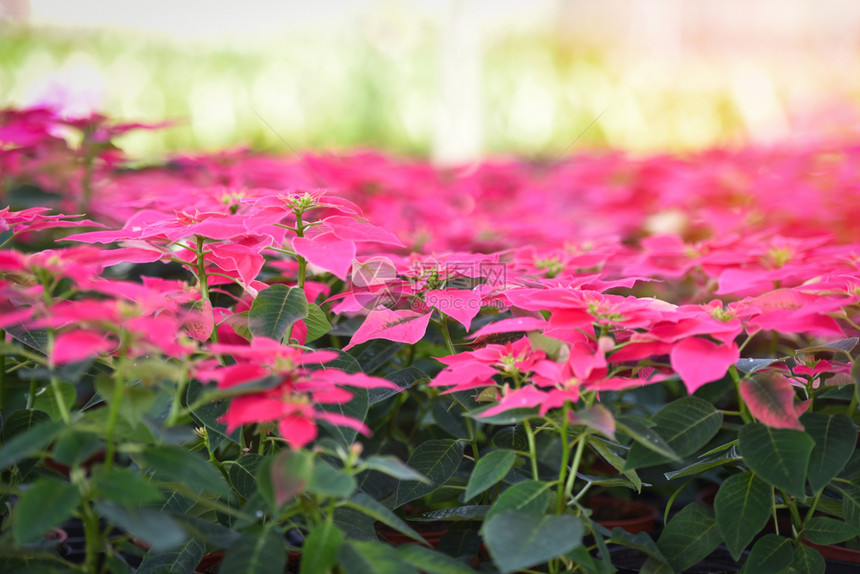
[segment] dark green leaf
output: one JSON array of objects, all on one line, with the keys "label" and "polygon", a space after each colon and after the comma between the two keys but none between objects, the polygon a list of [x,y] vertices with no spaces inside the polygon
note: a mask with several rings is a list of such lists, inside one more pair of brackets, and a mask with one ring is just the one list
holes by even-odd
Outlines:
[{"label": "dark green leaf", "polygon": [[19,499],[15,507],[15,520],[13,526],[13,532],[15,539],[18,544],[29,542],[36,539],[51,529],[60,525],[69,518],[77,507],[81,498],[77,487],[71,484],[52,479],[40,479],[33,483],[23,494]]},{"label": "dark green leaf", "polygon": [[810,412],[803,415],[800,419],[806,430],[815,442],[815,446],[811,451],[807,477],[813,492],[818,492],[831,480],[839,474],[846,465],[854,452],[856,443],[856,428],[851,418],[844,414],[832,415]]},{"label": "dark green leaf", "polygon": [[302,558],[300,566],[300,574],[325,574],[337,563],[337,551],[343,540],[344,535],[334,524],[328,521],[322,521],[307,536],[302,547]]},{"label": "dark green leaf", "polygon": [[100,438],[94,433],[73,431],[67,433],[57,440],[52,448],[51,456],[57,463],[69,466],[80,464],[87,460],[102,448],[102,444]]},{"label": "dark green leaf", "polygon": [[307,328],[307,334],[305,344],[311,343],[329,332],[332,328],[325,311],[318,306],[309,306],[307,317],[304,318],[304,322]]},{"label": "dark green leaf", "polygon": [[397,385],[400,391],[392,389],[380,388],[370,389],[369,396],[369,404],[372,405],[383,401],[419,383],[429,381],[430,377],[425,373],[416,367],[411,366],[386,375],[385,378]]},{"label": "dark green leaf", "polygon": [[735,445],[732,445],[730,449],[718,453],[703,459],[679,470],[665,473],[664,476],[668,480],[701,474],[706,471],[736,461],[742,460]]},{"label": "dark green leaf", "polygon": [[187,537],[183,529],[173,518],[166,514],[149,508],[127,508],[107,502],[97,502],[95,506],[100,515],[108,521],[132,535],[149,546],[155,553],[175,549],[186,541]]},{"label": "dark green leaf", "polygon": [[788,429],[774,429],[759,423],[751,423],[744,426],[739,433],[739,449],[744,461],[760,478],[791,495],[800,497],[804,496],[804,487],[810,454],[815,445],[814,440],[805,432]]},{"label": "dark green leaf", "polygon": [[480,458],[470,476],[464,496],[465,500],[469,500],[500,482],[513,466],[517,458],[516,453],[510,450],[495,450]]},{"label": "dark green leaf", "polygon": [[488,505],[465,505],[435,510],[423,513],[416,516],[411,516],[409,521],[423,521],[427,522],[446,521],[470,521],[478,519],[483,519],[487,514],[491,507]]},{"label": "dark green leaf", "polygon": [[[640,444],[651,451],[667,459],[680,462],[680,458],[669,445],[655,429],[647,426],[640,421],[630,417],[619,417],[616,421],[616,428],[630,437],[638,444]],[[625,465],[625,469],[631,468],[628,461]]]},{"label": "dark green leaf", "polygon": [[463,415],[484,423],[495,425],[513,425],[529,419],[538,418],[538,408],[515,408],[490,416],[483,416],[483,412],[489,409],[496,405],[490,404],[486,404],[476,409],[465,413]]},{"label": "dark green leaf", "polygon": [[94,482],[97,498],[107,500],[125,506],[135,506],[149,504],[163,499],[163,494],[138,473],[126,468],[114,468],[96,476]]},{"label": "dark green leaf", "polygon": [[747,574],[776,574],[784,570],[793,560],[792,540],[775,534],[766,534],[754,544],[746,561],[743,572]]},{"label": "dark green leaf", "polygon": [[227,574],[284,574],[286,563],[286,547],[284,537],[274,528],[264,528],[260,531],[246,531],[241,536],[227,551],[218,573]]},{"label": "dark green leaf", "polygon": [[417,570],[405,562],[393,547],[378,542],[352,541],[340,546],[337,556],[341,568],[345,574],[418,574]]},{"label": "dark green leaf", "polygon": [[407,535],[420,542],[424,542],[422,537],[404,521],[379,502],[363,493],[357,493],[347,501],[347,505],[398,531]]},{"label": "dark green leaf", "polygon": [[431,484],[428,478],[413,469],[396,457],[391,455],[374,455],[365,460],[361,463],[361,467],[371,470],[375,470],[400,480],[419,481],[427,484]]},{"label": "dark green leaf", "polygon": [[804,525],[803,534],[807,539],[816,544],[823,545],[829,545],[841,543],[858,535],[858,529],[851,525],[839,520],[833,518],[822,516],[816,516],[811,519]]},{"label": "dark green leaf", "polygon": [[207,460],[178,446],[151,446],[144,449],[139,455],[140,460],[143,465],[156,471],[157,477],[163,480],[185,484],[193,488],[197,488],[221,495],[226,495],[230,493],[229,487],[217,468]]},{"label": "dark green leaf", "polygon": [[335,498],[348,498],[356,491],[357,486],[355,478],[349,474],[341,470],[336,468],[322,460],[318,459],[314,465],[310,481],[308,482],[306,490],[310,493]]},{"label": "dark green leaf", "polygon": [[581,544],[584,529],[580,520],[572,515],[549,515],[521,510],[506,510],[496,514],[487,521],[483,530],[485,543],[495,564],[503,574],[538,565],[569,552]]},{"label": "dark green leaf", "polygon": [[[48,413],[53,420],[57,421],[62,420],[62,415],[63,409],[60,408],[56,395],[50,385],[42,389],[37,393],[33,406],[37,410]],[[60,381],[58,384],[66,412],[70,412],[75,404],[76,392],[74,385],[68,382]]]},{"label": "dark green leaf", "polygon": [[733,558],[737,561],[746,547],[765,525],[771,513],[772,505],[772,488],[748,471],[730,477],[721,485],[714,501],[714,509],[720,533]]},{"label": "dark green leaf", "polygon": [[[32,455],[39,453],[51,443],[54,439],[64,428],[64,424],[59,421],[45,421],[36,423],[25,431],[16,434],[5,442],[0,449],[0,471],[4,470]],[[13,420],[14,415],[9,420],[4,431],[9,430],[13,423],[17,426],[23,422]]]},{"label": "dark green leaf", "polygon": [[385,365],[397,354],[404,345],[400,343],[382,339],[375,339],[362,344],[349,351],[350,356],[354,357],[360,366],[361,370],[368,374],[372,374]]},{"label": "dark green leaf", "polygon": [[846,521],[860,531],[860,487],[855,485],[839,485],[843,492],[843,514]]},{"label": "dark green leaf", "polygon": [[290,326],[297,321],[303,319],[308,316],[308,305],[304,291],[297,287],[290,287],[280,284],[275,284],[260,292],[254,301],[248,314],[248,323],[251,333],[255,336],[261,336],[280,341],[284,338]]},{"label": "dark green leaf", "polygon": [[695,502],[687,505],[671,519],[659,537],[657,544],[669,563],[676,572],[683,572],[709,555],[722,541],[713,510],[708,508],[702,503]]},{"label": "dark green leaf", "polygon": [[739,370],[745,374],[749,375],[774,363],[784,360],[780,358],[741,358],[735,365]]},{"label": "dark green leaf", "polygon": [[137,569],[135,574],[192,574],[203,557],[207,546],[203,543],[194,539],[190,539],[173,551],[148,552]]},{"label": "dark green leaf", "polygon": [[455,401],[451,401],[438,397],[433,400],[432,409],[432,416],[435,423],[438,426],[453,438],[464,439],[468,438],[469,432],[463,416],[462,406]]},{"label": "dark green leaf", "polygon": [[525,451],[528,451],[528,442],[527,435],[521,426],[510,426],[501,429],[492,436],[492,445],[496,448]]},{"label": "dark green leaf", "polygon": [[406,503],[421,497],[434,491],[444,484],[456,471],[463,457],[463,446],[455,440],[432,440],[423,443],[417,447],[407,461],[407,465],[427,477],[431,484],[415,481],[399,481],[395,493],[394,507],[398,507]]},{"label": "dark green leaf", "polygon": [[659,561],[668,564],[668,562],[653,539],[645,532],[631,533],[620,527],[614,527],[611,532],[611,537],[605,541],[611,544],[618,544],[630,548],[638,550]]},{"label": "dark green leaf", "polygon": [[820,352],[831,352],[844,354],[846,356],[850,359],[851,357],[850,352],[854,349],[858,342],[858,337],[851,337],[810,347],[801,348],[795,351],[795,355],[800,354],[808,354]]},{"label": "dark green leaf", "polygon": [[819,552],[807,546],[801,544],[795,547],[794,552],[793,559],[789,567],[780,574],[825,574],[826,568],[826,564],[824,559]]},{"label": "dark green leaf", "polygon": [[397,549],[402,560],[422,572],[429,574],[474,574],[474,570],[466,566],[461,562],[445,554],[414,544],[406,544],[401,546]]},{"label": "dark green leaf", "polygon": [[255,454],[248,454],[240,458],[229,466],[228,475],[230,483],[233,487],[242,497],[247,499],[256,491],[257,485],[256,477],[259,466],[263,459],[262,456]]},{"label": "dark green leaf", "polygon": [[[190,411],[191,415],[205,428],[209,439],[211,448],[216,449],[225,441],[229,441],[237,445],[239,444],[239,429],[230,434],[226,433],[226,424],[217,421],[226,413],[228,404],[227,400],[212,400]],[[197,380],[192,380],[188,385],[186,393],[187,404],[192,405],[204,394],[204,387]]]},{"label": "dark green leaf", "polygon": [[[369,398],[368,390],[363,388],[348,387],[344,387],[353,394],[353,398],[347,403],[323,404],[319,405],[319,408],[327,412],[335,413],[341,415],[347,416],[362,422],[366,419],[369,405]],[[322,421],[319,426],[325,429],[327,433],[347,447],[353,443],[357,435],[357,430],[349,427],[335,425]]]},{"label": "dark green leaf", "polygon": [[[653,416],[653,422],[657,424],[653,429],[678,456],[683,457],[690,455],[706,444],[719,431],[724,416],[708,402],[698,397],[688,396],[670,403]],[[640,441],[633,444],[627,458],[625,469],[638,468],[668,462],[670,458],[658,455],[653,448],[644,446]]]},{"label": "dark green leaf", "polygon": [[522,510],[541,514],[545,512],[549,499],[549,490],[553,483],[531,480],[527,480],[511,486],[502,493],[493,505],[487,517],[487,521],[497,514],[505,510]]}]

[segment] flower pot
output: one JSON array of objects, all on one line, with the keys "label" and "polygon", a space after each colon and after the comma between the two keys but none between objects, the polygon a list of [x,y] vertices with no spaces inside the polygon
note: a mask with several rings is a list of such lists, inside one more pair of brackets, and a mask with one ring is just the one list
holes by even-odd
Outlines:
[{"label": "flower pot", "polygon": [[827,570],[828,574],[852,573],[860,571],[860,550],[852,549],[837,545],[817,545],[803,538],[803,544],[817,550],[824,557],[827,562]]},{"label": "flower pot", "polygon": [[[450,523],[446,521],[434,521],[430,522],[413,522],[409,525],[422,536],[428,543],[434,549],[438,548],[439,542],[444,535],[449,531]],[[377,523],[375,527],[379,539],[393,545],[412,544],[421,544],[412,538],[382,523]]]},{"label": "flower pot", "polygon": [[592,512],[591,518],[599,524],[610,530],[615,527],[619,527],[631,533],[648,532],[654,531],[659,514],[659,510],[655,507],[642,501],[618,499],[613,497],[597,496],[589,499],[586,505]]}]

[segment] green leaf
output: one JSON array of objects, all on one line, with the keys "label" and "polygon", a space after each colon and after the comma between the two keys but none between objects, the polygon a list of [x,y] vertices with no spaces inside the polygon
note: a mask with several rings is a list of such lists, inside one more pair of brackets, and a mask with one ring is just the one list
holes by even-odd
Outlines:
[{"label": "green leaf", "polygon": [[[228,435],[226,431],[226,424],[217,421],[225,414],[228,406],[228,400],[212,400],[190,411],[194,419],[205,428],[209,439],[211,448],[216,449],[225,441],[229,441],[238,446],[239,442],[239,429]],[[188,384],[186,395],[187,405],[193,405],[206,392],[204,387],[198,380],[193,380]]]},{"label": "green leaf", "polygon": [[793,561],[792,540],[775,534],[767,534],[757,541],[751,549],[742,572],[746,574],[776,574],[783,571]]},{"label": "green leaf", "polygon": [[793,559],[789,567],[780,574],[825,574],[826,568],[826,564],[824,559],[819,552],[807,546],[801,544],[795,547],[794,552]]},{"label": "green leaf", "polygon": [[360,466],[362,469],[375,470],[401,480],[419,481],[427,484],[431,484],[430,480],[426,477],[413,469],[396,457],[391,455],[374,455],[363,461]]},{"label": "green leaf", "polygon": [[124,506],[135,506],[148,504],[164,499],[162,493],[145,479],[137,472],[124,468],[114,468],[96,476],[94,481],[95,491],[98,498],[111,501]]},{"label": "green leaf", "polygon": [[858,535],[858,529],[851,525],[839,520],[833,518],[822,516],[816,516],[811,519],[804,525],[803,534],[807,539],[816,544],[823,545],[829,545],[841,543]]},{"label": "green leaf", "polygon": [[307,536],[302,547],[302,558],[300,566],[300,574],[325,574],[337,563],[337,551],[343,540],[344,536],[340,529],[331,522],[327,520],[318,524]]},{"label": "green leaf", "polygon": [[783,358],[741,358],[735,365],[742,373],[749,375],[774,363],[784,360]]},{"label": "green leaf", "polygon": [[[43,421],[36,423],[25,431],[17,433],[10,439],[6,441],[0,449],[0,471],[4,470],[24,459],[45,449],[64,428],[64,424],[59,421]],[[13,424],[18,425],[23,424],[23,421],[13,421],[14,414],[7,423],[3,433]]]},{"label": "green leaf", "polygon": [[261,336],[280,341],[284,338],[288,329],[294,323],[308,316],[308,305],[304,291],[297,287],[290,287],[280,284],[275,284],[260,292],[252,304],[248,314],[248,323],[251,333],[255,336]]},{"label": "green leaf", "polygon": [[304,322],[307,328],[307,334],[305,344],[311,343],[331,331],[332,327],[324,310],[317,306],[309,307],[307,317],[304,318]]},{"label": "green leaf", "polygon": [[474,570],[466,566],[461,562],[445,554],[414,544],[406,544],[401,546],[397,549],[402,560],[422,572],[429,574],[474,574]]},{"label": "green leaf", "polygon": [[143,466],[153,469],[159,479],[185,484],[193,488],[197,488],[221,495],[228,495],[231,491],[224,478],[215,466],[195,453],[190,452],[180,446],[151,446],[146,448],[138,455]]},{"label": "green leaf", "polygon": [[457,521],[455,520],[468,521],[482,519],[486,516],[491,507],[488,505],[465,505],[435,510],[427,512],[414,516],[410,516],[410,521],[422,521],[426,522],[447,521]]},{"label": "green leaf", "polygon": [[95,506],[100,515],[109,522],[129,533],[149,546],[155,553],[175,549],[186,541],[187,537],[182,527],[171,517],[165,513],[145,507],[135,508],[127,508],[107,502],[96,502]]},{"label": "green leaf", "polygon": [[506,510],[520,510],[542,514],[546,510],[549,499],[549,493],[552,483],[533,480],[527,480],[511,486],[502,493],[493,505],[487,516],[487,521],[499,513]]},{"label": "green leaf", "polygon": [[[57,402],[57,398],[51,386],[46,386],[37,393],[33,405],[34,409],[48,413],[53,420],[57,421],[62,420],[62,410]],[[76,389],[70,382],[60,381],[58,384],[63,401],[67,411],[71,410],[75,403],[76,395]]]},{"label": "green leaf", "polygon": [[228,548],[218,572],[225,574],[241,573],[246,574],[284,574],[287,558],[285,540],[277,529],[267,527],[257,531],[247,531],[242,534],[238,541]]},{"label": "green leaf", "polygon": [[257,474],[258,488],[275,510],[279,510],[288,501],[304,492],[312,477],[314,460],[313,456],[308,452],[303,450],[299,451],[284,450],[272,457],[268,458],[259,465]]},{"label": "green leaf", "polygon": [[36,539],[52,528],[57,527],[69,518],[77,507],[81,499],[78,489],[75,485],[52,479],[39,479],[30,486],[22,495],[15,506],[15,520],[13,526],[13,532],[16,542],[20,544],[32,541]]},{"label": "green leaf", "polygon": [[[675,452],[656,430],[647,426],[640,421],[630,417],[619,417],[616,421],[616,429],[626,434],[636,442],[651,451],[667,459],[680,462],[680,457]],[[625,463],[625,469],[631,468],[629,461]]]},{"label": "green leaf", "polygon": [[742,459],[737,450],[736,445],[731,445],[731,448],[708,457],[676,471],[667,472],[663,474],[667,480],[673,480],[679,478],[701,474],[708,470],[722,466],[728,463],[740,461]]},{"label": "green leaf", "polygon": [[264,457],[256,454],[246,454],[229,466],[228,477],[230,483],[237,492],[245,499],[250,498],[257,489],[257,471]]},{"label": "green leaf", "polygon": [[366,541],[351,541],[340,546],[337,556],[339,565],[345,574],[418,574],[417,570],[405,562],[393,547],[378,542]]},{"label": "green leaf", "polygon": [[500,429],[492,436],[492,446],[496,448],[505,449],[526,451],[528,448],[527,436],[523,428],[519,426],[513,426]]},{"label": "green leaf", "polygon": [[58,439],[52,447],[51,456],[53,460],[62,465],[71,466],[83,463],[102,448],[100,437],[94,433],[73,431],[65,434]]},{"label": "green leaf", "polygon": [[615,420],[611,412],[607,408],[602,405],[594,405],[594,406],[570,412],[570,421],[574,424],[580,424],[592,429],[603,435],[611,440],[615,441]]},{"label": "green leaf", "polygon": [[682,572],[708,556],[722,541],[713,510],[708,508],[703,503],[696,502],[687,505],[670,520],[659,537],[657,544],[673,569],[677,572]]},{"label": "green leaf", "polygon": [[523,510],[506,510],[496,514],[486,522],[484,529],[484,541],[496,566],[504,574],[538,565],[569,552],[581,544],[584,528],[581,521],[572,515],[549,515]]},{"label": "green leaf", "polygon": [[668,562],[653,539],[645,532],[631,533],[620,527],[614,527],[611,532],[611,537],[605,541],[611,544],[619,544],[626,547],[638,550],[655,559],[663,563],[668,564]]},{"label": "green leaf", "polygon": [[854,452],[856,443],[856,428],[851,418],[844,414],[832,415],[810,412],[803,415],[800,419],[806,430],[815,442],[815,446],[811,451],[807,477],[813,492],[817,492],[840,473],[847,464]]},{"label": "green leaf", "polygon": [[843,516],[848,523],[857,529],[860,529],[860,487],[853,485],[845,485],[840,487],[843,493]]},{"label": "green leaf", "polygon": [[747,471],[730,477],[721,485],[714,501],[714,509],[720,533],[733,558],[737,561],[746,547],[766,524],[772,508],[772,489],[752,472]]},{"label": "green leaf", "polygon": [[[343,387],[353,394],[353,398],[348,402],[344,403],[326,404],[317,405],[320,410],[350,417],[362,422],[366,419],[369,405],[369,396],[367,388]],[[328,434],[345,446],[349,446],[355,441],[358,431],[349,427],[334,425],[324,421],[320,421],[319,426],[325,429]]]},{"label": "green leaf", "polygon": [[136,570],[136,574],[190,574],[195,571],[197,566],[203,557],[207,546],[202,542],[190,539],[173,551],[149,552],[145,555],[140,565]]},{"label": "green leaf", "polygon": [[349,498],[357,488],[357,484],[354,477],[322,460],[317,459],[315,462],[310,480],[307,485],[306,491],[313,494],[335,498]]},{"label": "green leaf", "polygon": [[398,386],[399,390],[384,388],[378,388],[370,389],[369,394],[369,404],[372,405],[383,401],[419,383],[429,381],[430,377],[425,373],[416,367],[411,366],[386,375],[384,377]]},{"label": "green leaf", "polygon": [[[675,401],[662,408],[652,419],[656,424],[653,429],[678,456],[684,457],[692,454],[710,441],[721,427],[723,415],[708,402],[695,396],[688,396]],[[641,441],[632,445],[625,464],[626,469],[651,466],[668,462],[671,458],[659,455],[651,446],[645,446]]]},{"label": "green leaf", "polygon": [[516,453],[510,450],[497,450],[491,452],[479,459],[474,468],[469,479],[465,493],[464,499],[468,501],[496,484],[503,479],[513,466],[517,458]]},{"label": "green leaf", "polygon": [[808,354],[820,352],[831,352],[844,354],[850,361],[851,357],[850,352],[854,349],[858,342],[858,337],[851,337],[824,344],[798,349],[794,351],[795,355],[802,354]]},{"label": "green leaf", "polygon": [[432,492],[444,484],[456,471],[463,457],[463,447],[458,441],[445,439],[427,441],[418,446],[407,461],[407,465],[426,477],[430,483],[407,480],[409,481],[400,480],[396,488],[394,505],[395,508]]},{"label": "green leaf", "polygon": [[420,542],[425,542],[418,532],[413,529],[405,522],[380,502],[363,493],[357,493],[346,502],[347,506],[351,507],[380,522]]},{"label": "green leaf", "polygon": [[761,479],[793,496],[804,497],[804,487],[810,454],[815,445],[814,441],[806,432],[788,429],[774,429],[760,423],[751,423],[744,426],[739,433],[739,450],[745,462]]},{"label": "green leaf", "polygon": [[400,350],[405,344],[384,339],[376,339],[366,342],[348,352],[349,356],[354,358],[360,366],[361,370],[368,374],[372,374],[388,363]]}]

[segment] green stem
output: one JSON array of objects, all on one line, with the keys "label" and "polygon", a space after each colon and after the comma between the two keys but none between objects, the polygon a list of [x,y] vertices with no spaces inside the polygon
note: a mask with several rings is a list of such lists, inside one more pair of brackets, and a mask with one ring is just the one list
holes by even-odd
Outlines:
[{"label": "green stem", "polygon": [[[214,320],[214,311],[212,308],[207,275],[205,270],[204,249],[204,238],[201,236],[197,236],[196,250],[197,262],[197,277],[202,297],[209,306]],[[218,343],[217,327],[214,327],[210,338],[212,342]]]},{"label": "green stem", "polygon": [[534,432],[529,421],[525,420],[523,423],[527,438],[529,449],[529,457],[531,465],[533,480],[539,480],[537,457]]},{"label": "green stem", "polygon": [[118,355],[115,371],[113,396],[108,407],[109,408],[106,432],[106,441],[105,470],[108,471],[112,468],[114,456],[116,450],[115,435],[116,425],[124,392],[125,382],[123,374],[125,349],[125,342],[123,342]]},{"label": "green stem", "polygon": [[753,422],[753,419],[741,394],[740,387],[740,383],[741,381],[737,369],[734,365],[731,365],[728,370],[735,384],[739,408],[739,413],[745,424]]},{"label": "green stem", "polygon": [[82,520],[84,528],[85,542],[85,555],[84,570],[89,573],[95,574],[98,570],[98,558],[101,552],[102,546],[101,533],[99,527],[99,521],[98,516],[94,513],[89,500],[85,500],[82,506]]},{"label": "green stem", "polygon": [[562,415],[561,439],[562,441],[562,456],[559,471],[559,475],[557,487],[557,498],[556,513],[561,515],[564,511],[566,498],[564,494],[568,469],[568,464],[570,453],[570,447],[568,434],[569,428],[569,403],[566,401],[563,406]]},{"label": "green stem", "polygon": [[[297,254],[298,268],[297,286],[302,289],[305,283],[307,262],[305,258]],[[297,237],[304,237],[305,226],[302,219],[302,212],[295,212],[296,220],[296,233]]]},{"label": "green stem", "polygon": [[54,376],[50,376],[50,384],[62,419],[65,424],[69,424],[71,420],[69,408],[65,403],[65,399],[62,394],[58,378]]},{"label": "green stem", "polygon": [[583,432],[576,438],[577,447],[564,490],[564,498],[568,499],[571,497],[575,480],[581,461],[586,443],[585,437],[589,434],[587,432]]},{"label": "green stem", "polygon": [[183,371],[181,379],[177,382],[177,386],[172,398],[170,413],[166,421],[168,426],[172,426],[176,424],[181,413],[182,401],[182,397],[184,396],[186,387],[189,381],[188,372]]},{"label": "green stem", "polygon": [[35,379],[31,379],[29,385],[29,389],[27,397],[26,406],[27,410],[33,409],[34,405],[35,398],[37,390],[37,382]]}]

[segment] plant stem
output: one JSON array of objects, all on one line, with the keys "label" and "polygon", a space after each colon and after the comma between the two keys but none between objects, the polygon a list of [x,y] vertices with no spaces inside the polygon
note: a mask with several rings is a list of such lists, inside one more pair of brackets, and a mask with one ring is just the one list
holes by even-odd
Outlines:
[{"label": "plant stem", "polygon": [[99,520],[92,508],[89,500],[85,500],[82,506],[82,520],[84,528],[85,542],[85,555],[84,570],[89,573],[96,573],[97,569],[98,557],[102,546],[101,533],[99,527]]},{"label": "plant stem", "polygon": [[557,487],[557,497],[556,514],[562,514],[565,507],[565,498],[564,494],[568,469],[568,464],[570,453],[570,447],[568,434],[569,428],[569,403],[565,401],[562,411],[562,417],[563,417],[561,430],[562,450],[562,456],[559,471],[559,475]]},{"label": "plant stem", "polygon": [[[210,294],[208,284],[208,278],[205,270],[204,249],[204,238],[201,236],[197,236],[196,250],[197,260],[197,274],[198,284],[201,291],[201,295],[210,308],[210,313],[212,313],[214,322],[214,311],[212,308]],[[213,329],[210,338],[211,341],[216,343],[218,342],[217,325]]]},{"label": "plant stem", "polygon": [[534,432],[528,420],[524,420],[523,423],[527,438],[529,449],[529,457],[531,465],[533,480],[539,480],[537,457]]},{"label": "plant stem", "polygon": [[[297,285],[299,288],[303,288],[306,280],[306,271],[307,261],[303,256],[297,255],[298,268]],[[295,212],[296,222],[296,233],[297,237],[304,237],[305,226],[302,219],[302,213],[299,211]]]},{"label": "plant stem", "polygon": [[567,480],[564,492],[564,498],[567,499],[571,498],[573,488],[586,443],[585,437],[589,434],[584,432],[576,438],[577,447]]},{"label": "plant stem", "polygon": [[66,404],[60,388],[60,382],[56,376],[50,376],[50,384],[62,419],[65,424],[69,424],[71,420],[69,408]]},{"label": "plant stem", "polygon": [[[3,408],[5,393],[5,375],[6,357],[4,352],[0,356],[0,412],[2,412]],[[5,329],[0,329],[0,344],[5,343],[6,337]]]},{"label": "plant stem", "polygon": [[109,409],[106,433],[106,443],[105,466],[106,471],[112,468],[114,456],[116,448],[115,439],[115,430],[123,395],[125,383],[123,375],[125,348],[124,340],[119,352],[115,371],[113,395],[109,405]]}]

